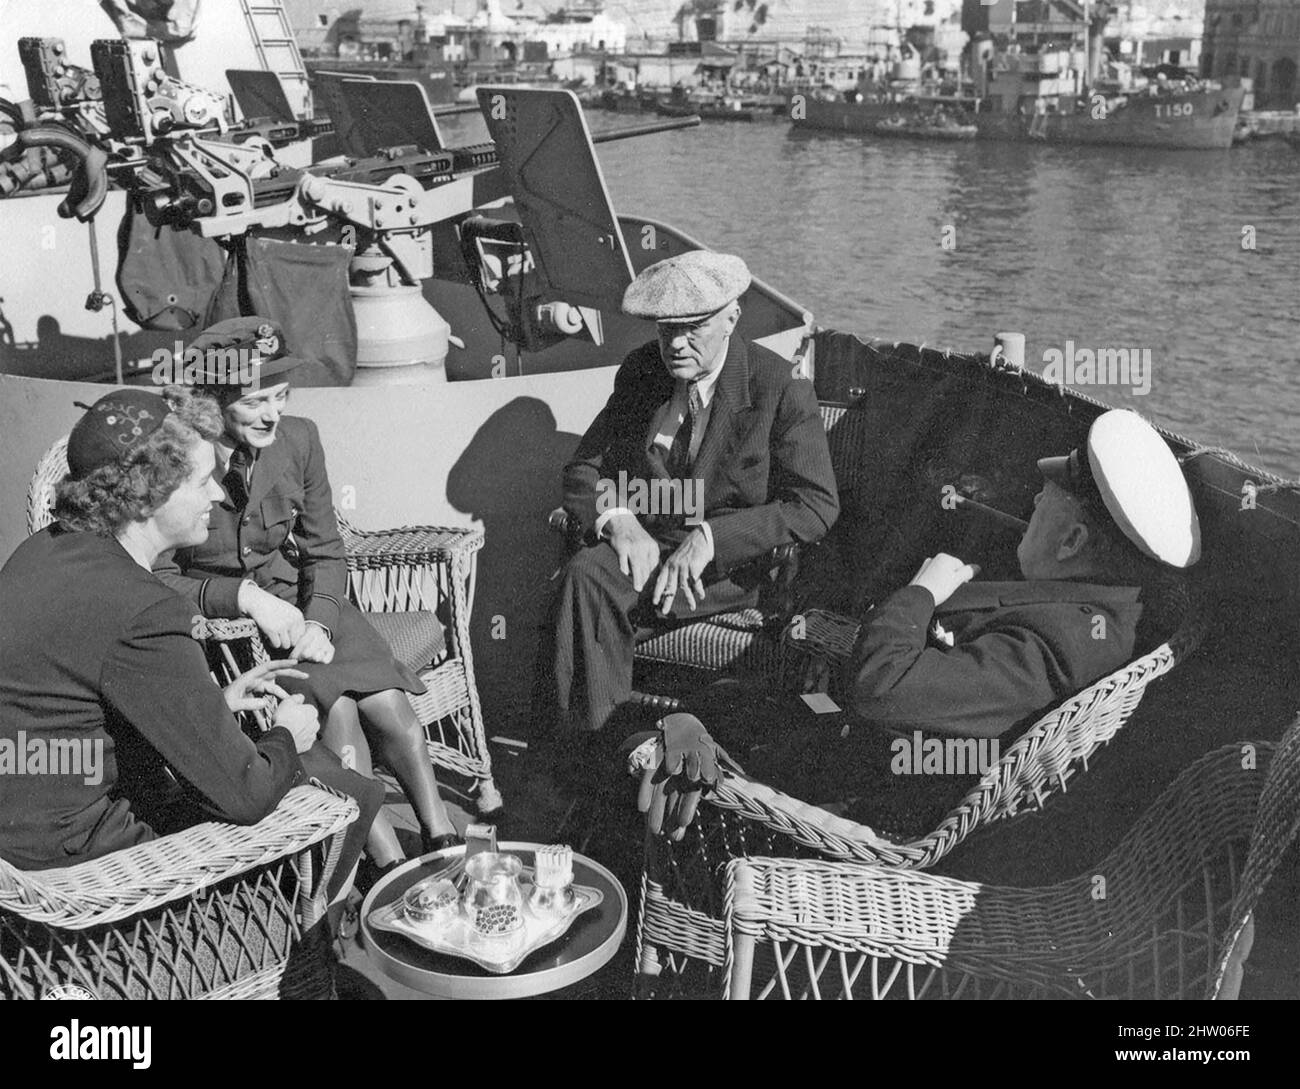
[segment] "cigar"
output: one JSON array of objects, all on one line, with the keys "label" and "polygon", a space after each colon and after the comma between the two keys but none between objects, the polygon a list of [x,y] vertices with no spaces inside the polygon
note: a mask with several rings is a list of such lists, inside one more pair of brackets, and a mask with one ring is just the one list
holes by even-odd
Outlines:
[{"label": "cigar", "polygon": [[956,500],[959,507],[967,509],[970,513],[985,517],[1007,529],[1014,529],[1022,534],[1027,529],[1028,523],[1004,512],[978,502],[965,496],[957,495]]}]

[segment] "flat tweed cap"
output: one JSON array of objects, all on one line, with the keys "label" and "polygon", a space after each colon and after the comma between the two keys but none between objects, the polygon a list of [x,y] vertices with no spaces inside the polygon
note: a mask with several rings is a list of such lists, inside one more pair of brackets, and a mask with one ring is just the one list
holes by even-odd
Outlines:
[{"label": "flat tweed cap", "polygon": [[703,250],[694,250],[653,264],[641,271],[625,291],[622,310],[628,315],[658,321],[682,322],[703,319],[742,295],[750,286],[751,276],[745,263],[740,257]]}]

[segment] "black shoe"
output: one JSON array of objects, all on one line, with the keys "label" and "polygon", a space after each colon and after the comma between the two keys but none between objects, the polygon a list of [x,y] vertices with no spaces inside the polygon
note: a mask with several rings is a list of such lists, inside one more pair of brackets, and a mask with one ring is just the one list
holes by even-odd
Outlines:
[{"label": "black shoe", "polygon": [[377,866],[368,855],[362,858],[358,865],[353,887],[364,897],[383,878],[408,861],[404,858],[394,860],[383,866]]}]

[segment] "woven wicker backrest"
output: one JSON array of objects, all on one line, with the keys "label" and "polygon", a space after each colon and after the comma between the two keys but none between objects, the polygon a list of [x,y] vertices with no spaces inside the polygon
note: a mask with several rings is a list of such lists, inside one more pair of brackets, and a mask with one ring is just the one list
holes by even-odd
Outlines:
[{"label": "woven wicker backrest", "polygon": [[40,459],[28,489],[27,506],[27,521],[29,534],[38,532],[50,524],[53,519],[53,509],[56,485],[67,475],[68,469],[66,457],[67,435],[55,442]]},{"label": "woven wicker backrest", "polygon": [[[224,687],[249,670],[271,659],[255,622],[249,619],[204,619],[196,617],[192,634],[203,646],[213,679],[219,686]],[[263,698],[263,707],[256,711],[240,712],[238,716],[247,733],[254,737],[272,726],[279,701],[274,695],[268,695]]]},{"label": "woven wicker backrest", "polygon": [[1235,944],[1241,936],[1256,902],[1284,856],[1294,843],[1300,830],[1300,716],[1297,717],[1276,746],[1259,800],[1247,858],[1232,913],[1232,921],[1220,949],[1211,997],[1218,997],[1223,991]]}]

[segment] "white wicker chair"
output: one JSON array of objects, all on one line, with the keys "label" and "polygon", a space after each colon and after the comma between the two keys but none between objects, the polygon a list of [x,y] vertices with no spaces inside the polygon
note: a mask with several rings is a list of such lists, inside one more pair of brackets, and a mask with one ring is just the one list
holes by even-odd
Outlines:
[{"label": "white wicker chair", "polygon": [[[1089,758],[1115,735],[1135,710],[1149,684],[1191,654],[1203,635],[1203,627],[1189,607],[1179,631],[1166,642],[1064,702],[1017,739],[934,829],[917,839],[900,842],[744,777],[727,774],[706,800],[680,844],[658,835],[647,838],[637,939],[637,968],[644,993],[699,993],[718,989],[714,977],[725,960],[726,929],[722,919],[725,867],[732,857],[812,855],[826,859],[918,870],[933,866],[980,826],[1040,808],[1077,773],[1086,770]],[[792,653],[799,661],[810,650],[836,657],[852,646],[851,620],[809,612],[804,635]],[[782,668],[788,681],[799,669],[788,663]]]},{"label": "white wicker chair", "polygon": [[272,814],[249,828],[211,822],[91,861],[60,869],[21,872],[0,859],[0,997],[34,999],[60,986],[78,985],[99,999],[286,998],[329,997],[333,991],[333,947],[321,923],[326,909],[325,891],[337,863],[345,830],[359,815],[355,802],[309,785],[291,790]]},{"label": "white wicker chair", "polygon": [[886,866],[787,858],[736,859],[726,867],[724,995],[733,998],[1077,998],[1235,998],[1252,936],[1253,907],[1300,828],[1300,718],[1278,743],[1252,742],[1226,746],[1201,757],[1174,781],[1103,861],[1078,877],[1044,888],[995,887]]}]

